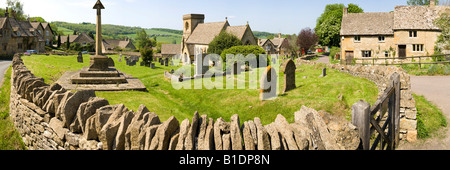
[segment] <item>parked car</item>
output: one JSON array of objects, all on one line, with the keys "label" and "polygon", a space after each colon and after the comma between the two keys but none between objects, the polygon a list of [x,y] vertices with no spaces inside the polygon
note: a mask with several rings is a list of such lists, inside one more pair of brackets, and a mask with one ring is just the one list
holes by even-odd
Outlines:
[{"label": "parked car", "polygon": [[32,55],[30,53],[26,52],[25,51],[24,55],[28,56]]},{"label": "parked car", "polygon": [[86,51],[82,51],[82,54],[88,54],[90,52]]},{"label": "parked car", "polygon": [[37,51],[35,50],[27,50],[26,54],[27,53],[32,54],[37,54]]}]

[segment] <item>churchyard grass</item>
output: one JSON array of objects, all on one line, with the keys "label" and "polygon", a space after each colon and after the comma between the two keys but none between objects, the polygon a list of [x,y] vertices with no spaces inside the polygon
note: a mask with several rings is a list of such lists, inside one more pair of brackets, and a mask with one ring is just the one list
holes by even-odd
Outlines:
[{"label": "churchyard grass", "polygon": [[[259,117],[264,125],[273,122],[278,114],[285,116],[289,122],[294,122],[294,113],[300,110],[302,105],[319,110],[323,110],[336,115],[342,116],[350,121],[351,105],[361,99],[372,103],[376,102],[378,91],[376,85],[368,80],[356,77],[328,68],[327,77],[319,78],[325,65],[312,65],[304,64],[296,69],[296,84],[297,88],[284,94],[280,94],[275,100],[260,102],[258,89],[248,89],[249,80],[246,80],[246,89],[183,89],[177,90],[173,88],[171,82],[164,78],[164,71],[176,70],[180,67],[171,66],[165,67],[156,62],[156,69],[138,66],[127,66],[124,60],[118,62],[118,55],[112,55],[116,68],[141,80],[149,92],[126,91],[122,92],[96,92],[96,96],[108,99],[111,105],[123,103],[130,109],[136,111],[141,103],[146,105],[149,110],[158,114],[161,120],[165,122],[170,116],[174,116],[181,121],[187,118],[192,119],[193,112],[197,111],[201,114],[205,114],[215,119],[223,117],[227,122],[233,114],[239,114],[241,123],[248,120],[253,120],[254,117]],[[84,63],[80,64],[76,62],[76,56],[56,56],[35,55],[31,56],[23,56],[24,63],[36,76],[44,78],[46,83],[50,84],[56,81],[66,71],[74,71],[89,66],[89,56],[84,54]],[[283,90],[283,73],[279,73],[279,91]],[[264,69],[255,69],[252,71],[259,71]],[[193,81],[187,81],[183,83],[190,83]],[[234,79],[240,79],[237,75]],[[212,78],[213,83],[216,78]]]}]

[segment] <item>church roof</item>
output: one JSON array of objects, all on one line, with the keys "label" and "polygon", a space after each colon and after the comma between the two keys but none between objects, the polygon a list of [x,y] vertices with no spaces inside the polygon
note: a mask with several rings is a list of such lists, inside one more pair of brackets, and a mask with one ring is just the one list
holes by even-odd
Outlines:
[{"label": "church roof", "polygon": [[186,43],[191,44],[209,44],[215,37],[215,36],[219,35],[222,30],[227,26],[229,26],[228,22],[226,20],[225,22],[205,23],[201,23],[197,25],[197,26],[187,40]]},{"label": "church roof", "polygon": [[234,35],[240,39],[241,40],[242,40],[246,31],[248,26],[246,25],[242,25],[244,26],[229,26],[226,28],[226,32]]}]

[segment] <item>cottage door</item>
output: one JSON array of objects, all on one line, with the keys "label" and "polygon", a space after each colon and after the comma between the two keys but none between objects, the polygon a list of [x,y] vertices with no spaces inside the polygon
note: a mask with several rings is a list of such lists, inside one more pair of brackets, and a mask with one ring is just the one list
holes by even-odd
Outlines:
[{"label": "cottage door", "polygon": [[346,65],[351,65],[351,63],[354,57],[354,51],[345,51],[345,57]]},{"label": "cottage door", "polygon": [[406,45],[400,45],[398,46],[399,50],[399,58],[406,58]]}]

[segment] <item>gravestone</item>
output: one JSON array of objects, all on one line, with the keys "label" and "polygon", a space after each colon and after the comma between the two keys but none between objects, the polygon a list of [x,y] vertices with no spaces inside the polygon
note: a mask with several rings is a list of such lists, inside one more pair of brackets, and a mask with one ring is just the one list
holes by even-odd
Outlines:
[{"label": "gravestone", "polygon": [[170,73],[173,74],[174,74],[175,70],[174,72],[174,69],[171,69]]},{"label": "gravestone", "polygon": [[78,55],[77,59],[78,63],[83,63],[83,57],[81,52],[79,52]]},{"label": "gravestone", "polygon": [[165,58],[164,60],[164,64],[167,68],[169,64],[169,58]]},{"label": "gravestone", "polygon": [[108,67],[115,67],[115,64],[112,58],[110,56],[107,61],[108,65]]},{"label": "gravestone", "polygon": [[292,62],[294,61],[290,59],[284,63],[283,71],[284,73],[284,84],[283,93],[284,93],[291,90],[296,88],[295,79],[295,73],[296,67],[294,62]]},{"label": "gravestone", "polygon": [[164,60],[162,58],[160,61],[160,65],[163,66],[164,64]]},{"label": "gravestone", "polygon": [[136,64],[136,60],[131,60],[129,64],[129,66],[135,66]]},{"label": "gravestone", "polygon": [[140,62],[140,66],[144,66],[146,64],[144,62]]},{"label": "gravestone", "polygon": [[155,63],[150,63],[150,65],[151,69],[155,69]]},{"label": "gravestone", "polygon": [[237,75],[241,74],[241,69],[240,64],[237,63],[239,62],[234,62],[233,65],[232,71],[232,75]]},{"label": "gravestone", "polygon": [[278,77],[276,73],[275,69],[270,66],[268,66],[265,71],[263,75],[260,80],[260,100],[263,101],[272,99],[276,97],[277,97],[277,81]]},{"label": "gravestone", "polygon": [[173,60],[170,61],[170,62],[171,67],[172,66],[174,65]]},{"label": "gravestone", "polygon": [[318,77],[326,77],[327,73],[326,75],[326,68],[323,68],[322,73],[323,74]]},{"label": "gravestone", "polygon": [[120,57],[118,60],[118,62],[122,62],[122,58]]}]

